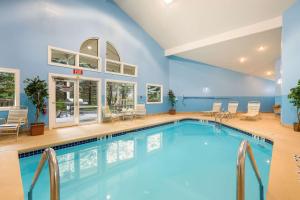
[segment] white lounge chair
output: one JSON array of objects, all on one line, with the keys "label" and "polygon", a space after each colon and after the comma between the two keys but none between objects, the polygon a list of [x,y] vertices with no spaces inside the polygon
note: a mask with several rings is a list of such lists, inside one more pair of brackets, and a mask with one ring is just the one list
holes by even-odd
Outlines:
[{"label": "white lounge chair", "polygon": [[144,117],[146,115],[146,111],[145,104],[137,104],[135,107],[134,113],[135,117]]},{"label": "white lounge chair", "polygon": [[27,117],[28,113],[28,109],[26,108],[13,108],[9,110],[8,115],[6,121],[4,118],[4,124],[1,124],[0,127],[0,134],[7,135],[16,135],[18,139],[19,131],[21,126],[28,126],[28,119]]},{"label": "white lounge chair", "polygon": [[130,108],[123,108],[121,112],[122,116],[123,121],[124,120],[128,118],[133,119],[134,117],[134,110]]},{"label": "white lounge chair", "polygon": [[231,118],[235,117],[237,113],[237,109],[239,104],[239,102],[230,102],[229,101],[228,106],[227,112],[224,112],[222,113],[223,117],[230,118]]},{"label": "white lounge chair", "polygon": [[203,114],[212,116],[216,114],[221,112],[222,104],[221,102],[214,102],[213,105],[213,107],[211,111],[204,111],[202,112]]},{"label": "white lounge chair", "polygon": [[103,107],[102,108],[102,121],[104,122],[108,121],[112,121],[115,117],[110,110],[111,109],[107,106]]},{"label": "white lounge chair", "polygon": [[259,118],[260,110],[260,102],[249,102],[248,105],[248,112],[245,114],[243,114],[241,115],[242,119],[255,119]]}]

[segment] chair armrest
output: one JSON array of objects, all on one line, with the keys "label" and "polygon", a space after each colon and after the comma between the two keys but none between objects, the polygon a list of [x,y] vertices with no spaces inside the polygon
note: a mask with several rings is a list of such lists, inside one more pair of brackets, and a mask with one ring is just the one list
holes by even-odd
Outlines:
[{"label": "chair armrest", "polygon": [[26,121],[26,118],[19,118],[18,123],[19,127],[23,121],[25,125]]}]

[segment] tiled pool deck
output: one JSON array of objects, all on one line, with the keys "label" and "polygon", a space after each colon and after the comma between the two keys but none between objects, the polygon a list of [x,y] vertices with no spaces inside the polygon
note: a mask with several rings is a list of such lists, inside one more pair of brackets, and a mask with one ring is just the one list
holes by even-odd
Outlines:
[{"label": "tiled pool deck", "polygon": [[[203,116],[198,113],[182,113],[173,116],[166,114],[148,116],[144,119],[140,119],[124,121],[117,121],[110,123],[86,125],[75,127],[62,128],[46,131],[45,135],[32,137],[31,136],[23,135],[16,141],[14,137],[0,137],[0,199],[7,199],[11,200],[18,199],[23,199],[23,193],[18,158],[18,153],[22,153],[44,148],[49,146],[53,146],[85,140],[128,131],[145,127],[187,118],[213,120],[212,118]],[[222,123],[239,129],[274,141],[269,185],[267,193],[267,200],[300,200],[300,181],[297,172],[297,166],[294,159],[295,154],[300,154],[300,133],[296,133],[290,128],[285,127],[280,124],[279,119],[272,114],[263,114],[261,120],[255,121],[245,121],[238,118],[226,120]]]}]

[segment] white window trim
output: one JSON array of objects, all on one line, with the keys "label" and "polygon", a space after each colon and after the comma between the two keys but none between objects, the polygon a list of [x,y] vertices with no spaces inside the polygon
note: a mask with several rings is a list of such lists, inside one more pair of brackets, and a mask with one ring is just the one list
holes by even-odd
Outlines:
[{"label": "white window trim", "polygon": [[0,107],[0,111],[5,111],[9,110],[15,106],[20,106],[20,71],[19,69],[9,68],[0,67],[0,72],[14,73],[13,74],[15,75],[15,101],[14,106],[6,107]]},{"label": "white window trim", "polygon": [[138,72],[138,68],[137,65],[130,64],[128,63],[122,62],[122,66],[123,72],[124,70],[124,65],[127,65],[135,68],[135,75],[124,74],[124,72],[123,73],[122,75],[126,76],[137,77]]},{"label": "white window trim", "polygon": [[134,92],[135,92],[134,96],[135,104],[134,102],[134,107],[138,104],[137,101],[137,96],[138,98],[137,91],[137,82],[128,81],[118,80],[110,79],[106,79],[105,82],[104,90],[105,92],[104,91],[105,95],[104,93],[105,102],[105,106],[107,106],[107,101],[106,94],[107,96],[106,91],[107,93],[106,88],[107,82],[111,82],[122,83],[130,83],[135,85],[134,88],[135,86]]},{"label": "white window trim", "polygon": [[[159,84],[155,84],[147,83],[146,86],[146,104],[162,104],[163,102],[163,85]],[[148,86],[156,86],[161,88],[161,98],[160,102],[148,102]]]},{"label": "white window trim", "polygon": [[[131,77],[137,77],[138,71],[138,67],[135,65],[127,63],[122,62],[109,59],[106,58],[105,61],[105,73],[113,74],[115,75],[119,75]],[[121,68],[121,72],[120,73],[116,72],[113,72],[107,71],[107,62],[111,62],[115,63],[120,64]],[[127,65],[135,68],[135,73],[134,75],[124,74],[124,65]]]},{"label": "white window trim", "polygon": [[[101,57],[94,56],[87,54],[77,52],[60,48],[51,46],[49,44],[48,49],[48,64],[54,66],[69,68],[74,69],[80,69],[88,71],[101,72],[102,68],[102,61]],[[63,51],[63,52],[75,55],[75,66],[64,64],[56,63],[51,61],[52,54],[52,50]],[[91,58],[98,59],[98,69],[93,69],[81,67],[79,65],[79,57],[82,56]]]},{"label": "white window trim", "polygon": [[[121,62],[109,59],[105,59],[105,73],[108,73],[118,75],[122,75],[122,63]],[[120,64],[120,68],[121,72],[119,73],[117,72],[113,72],[107,71],[107,62],[112,62],[118,64]]]}]

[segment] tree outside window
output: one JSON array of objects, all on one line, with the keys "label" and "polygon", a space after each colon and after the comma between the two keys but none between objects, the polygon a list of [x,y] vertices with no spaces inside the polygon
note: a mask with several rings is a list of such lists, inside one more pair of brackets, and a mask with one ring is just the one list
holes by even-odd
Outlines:
[{"label": "tree outside window", "polygon": [[0,107],[7,107],[14,106],[15,102],[15,75],[14,73],[0,72]]},{"label": "tree outside window", "polygon": [[117,113],[119,113],[124,109],[134,108],[135,102],[135,83],[119,82],[108,81],[106,84],[106,102],[112,112]]}]

